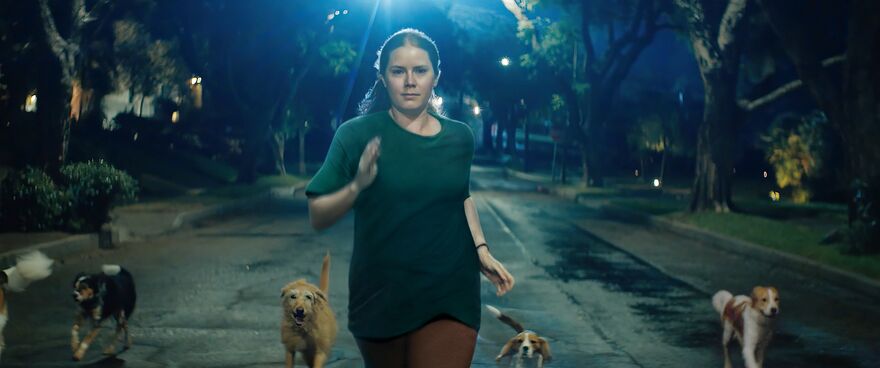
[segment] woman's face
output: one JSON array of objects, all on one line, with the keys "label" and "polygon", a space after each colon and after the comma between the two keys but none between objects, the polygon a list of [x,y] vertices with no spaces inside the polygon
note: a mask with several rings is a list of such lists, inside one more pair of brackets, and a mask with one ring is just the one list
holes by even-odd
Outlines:
[{"label": "woman's face", "polygon": [[427,52],[421,48],[406,44],[393,50],[389,58],[388,65],[382,77],[388,91],[393,107],[402,112],[419,113],[426,108],[437,82],[437,77],[433,68]]}]

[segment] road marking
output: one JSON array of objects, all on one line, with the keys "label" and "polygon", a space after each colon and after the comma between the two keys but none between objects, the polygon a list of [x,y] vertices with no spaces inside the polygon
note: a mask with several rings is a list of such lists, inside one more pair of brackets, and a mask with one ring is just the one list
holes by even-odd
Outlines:
[{"label": "road marking", "polygon": [[525,258],[535,265],[538,265],[537,261],[529,252],[526,248],[524,244],[512,231],[506,224],[497,212],[490,200],[486,199],[485,198],[486,206],[493,217],[499,224],[503,232],[510,236],[511,238],[520,250]]}]

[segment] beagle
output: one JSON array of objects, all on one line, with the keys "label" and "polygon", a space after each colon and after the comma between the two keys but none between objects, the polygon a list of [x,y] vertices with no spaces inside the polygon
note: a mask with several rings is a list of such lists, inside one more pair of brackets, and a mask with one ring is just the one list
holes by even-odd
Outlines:
[{"label": "beagle", "polygon": [[524,358],[530,359],[537,358],[537,368],[543,367],[543,361],[552,359],[549,343],[533,331],[524,329],[522,325],[493,306],[487,305],[489,312],[504,323],[512,327],[518,333],[504,345],[496,358],[496,362],[500,361],[505,355],[511,355],[511,363],[516,362],[516,367],[521,367]]}]

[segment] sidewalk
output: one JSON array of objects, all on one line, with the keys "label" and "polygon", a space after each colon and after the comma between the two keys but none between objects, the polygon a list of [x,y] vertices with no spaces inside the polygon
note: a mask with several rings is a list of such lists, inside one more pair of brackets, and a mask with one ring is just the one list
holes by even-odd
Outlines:
[{"label": "sidewalk", "polygon": [[509,176],[532,182],[538,185],[538,190],[544,192],[568,199],[602,213],[606,218],[644,225],[661,229],[725,251],[748,257],[759,257],[763,260],[781,265],[790,270],[819,277],[840,287],[880,298],[880,282],[858,274],[819,263],[801,256],[783,252],[757,244],[716,233],[668,218],[652,215],[612,204],[620,196],[608,195],[584,195],[582,189],[553,182],[549,174],[533,173],[526,173],[503,167],[504,173]]},{"label": "sidewalk", "polygon": [[[290,196],[304,188],[305,183],[290,187],[275,187],[261,193],[243,198],[229,199],[191,195],[131,204],[113,209],[111,216],[111,232],[112,244],[116,246],[121,243],[142,241],[155,237],[165,235],[207,219],[260,206],[273,198]],[[71,234],[60,232],[39,232],[37,233],[0,233],[0,265],[12,265],[18,255],[35,250],[40,250],[51,258],[58,259],[90,250],[99,249],[99,234]]]}]

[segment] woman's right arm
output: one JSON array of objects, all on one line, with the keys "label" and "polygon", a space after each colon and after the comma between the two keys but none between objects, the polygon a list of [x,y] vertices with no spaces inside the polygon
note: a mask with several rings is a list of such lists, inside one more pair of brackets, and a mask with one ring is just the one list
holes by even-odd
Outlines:
[{"label": "woman's right arm", "polygon": [[322,230],[334,224],[351,209],[360,191],[354,181],[333,193],[308,199],[310,223],[312,227],[317,230]]},{"label": "woman's right arm", "polygon": [[373,182],[377,173],[377,160],[380,153],[380,140],[377,136],[367,144],[361,156],[358,167],[358,171],[354,180],[335,192],[317,197],[309,198],[308,202],[310,222],[312,227],[317,230],[322,230],[333,225],[349,211],[353,206],[357,196]]}]

